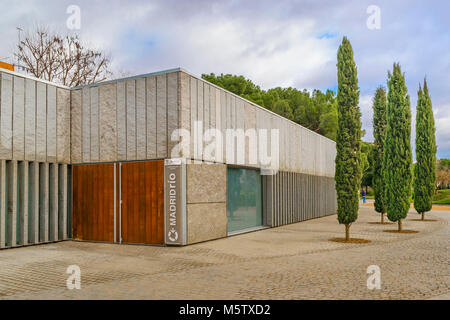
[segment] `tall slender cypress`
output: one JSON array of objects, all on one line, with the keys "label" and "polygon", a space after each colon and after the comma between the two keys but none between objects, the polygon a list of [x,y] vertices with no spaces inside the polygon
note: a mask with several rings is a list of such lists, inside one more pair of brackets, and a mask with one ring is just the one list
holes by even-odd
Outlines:
[{"label": "tall slender cypress", "polygon": [[384,168],[386,185],[385,196],[386,194],[387,215],[390,221],[398,222],[398,230],[402,231],[402,219],[406,218],[408,212],[410,208],[410,203],[412,175],[411,128],[411,119],[410,100],[405,82],[404,74],[402,74],[400,65],[394,63],[393,72],[388,74],[388,93],[387,116],[387,122],[385,146]]},{"label": "tall slender cypress", "polygon": [[374,142],[373,165],[373,172],[372,183],[374,190],[374,195],[375,199],[374,206],[375,210],[381,214],[381,223],[384,223],[384,215],[386,212],[385,187],[384,168],[383,164],[384,158],[384,147],[386,135],[386,117],[387,105],[386,90],[382,87],[378,87],[375,94],[373,102],[373,124]]},{"label": "tall slender cypress", "polygon": [[416,138],[415,142],[416,148],[416,164],[414,168],[414,206],[417,212],[422,215],[423,221],[425,212],[430,211],[432,207],[432,199],[436,184],[436,169],[435,171],[436,157],[435,126],[431,100],[428,89],[426,80],[425,78],[423,91],[419,87],[416,117]]},{"label": "tall slender cypress", "polygon": [[335,161],[336,165],[335,174],[338,208],[338,222],[345,225],[346,241],[350,240],[349,230],[352,223],[357,220],[359,205],[359,188],[362,176],[361,167],[361,115],[359,107],[359,92],[357,74],[357,69],[353,57],[353,51],[350,43],[348,39],[344,37],[338,51],[337,60],[338,92],[337,96],[338,106],[338,124],[336,144],[337,152]]}]

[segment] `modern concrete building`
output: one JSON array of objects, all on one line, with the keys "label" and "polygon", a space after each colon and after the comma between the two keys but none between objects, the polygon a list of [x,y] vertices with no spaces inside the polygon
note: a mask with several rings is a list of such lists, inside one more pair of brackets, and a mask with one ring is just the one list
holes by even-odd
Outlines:
[{"label": "modern concrete building", "polygon": [[0,248],[70,239],[124,243],[185,245],[267,227],[274,227],[336,213],[336,195],[334,184],[335,143],[328,139],[181,69],[175,69],[74,88],[67,88],[0,69]]}]

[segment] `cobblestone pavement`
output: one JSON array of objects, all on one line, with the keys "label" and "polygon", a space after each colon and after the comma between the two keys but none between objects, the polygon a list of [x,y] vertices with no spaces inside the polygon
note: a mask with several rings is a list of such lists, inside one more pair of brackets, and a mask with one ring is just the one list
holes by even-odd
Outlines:
[{"label": "cobblestone pavement", "polygon": [[[337,224],[336,216],[332,216],[198,244],[181,248],[120,245],[69,241],[45,245],[4,250],[0,250],[0,299],[243,299],[407,299],[448,298],[450,290],[449,242],[450,236],[449,227],[450,213],[446,211],[434,211],[426,216],[438,220],[433,222],[411,221],[419,216],[411,210],[403,228],[418,230],[418,234],[404,234],[386,233],[381,230],[395,229],[396,225],[369,225],[368,221],[379,221],[379,215],[369,207],[361,207],[358,221],[351,226],[351,236],[372,240],[370,244],[346,244],[327,241],[331,238],[343,236],[344,227]],[[81,268],[81,290],[70,290],[66,289],[66,268],[74,263]],[[368,276],[366,272],[369,265],[378,265],[381,270],[381,290],[369,290],[366,285]]]}]

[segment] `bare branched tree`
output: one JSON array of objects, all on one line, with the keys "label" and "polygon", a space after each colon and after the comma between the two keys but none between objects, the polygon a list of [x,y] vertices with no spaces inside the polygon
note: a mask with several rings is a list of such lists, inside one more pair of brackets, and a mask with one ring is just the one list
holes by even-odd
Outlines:
[{"label": "bare branched tree", "polygon": [[78,35],[69,35],[61,36],[48,30],[48,28],[42,27],[37,27],[35,32],[27,32],[17,45],[17,49],[14,55],[20,68],[40,79],[51,81],[72,87],[106,80],[112,74],[109,69],[110,64],[110,60],[104,52],[88,48],[82,43]]}]

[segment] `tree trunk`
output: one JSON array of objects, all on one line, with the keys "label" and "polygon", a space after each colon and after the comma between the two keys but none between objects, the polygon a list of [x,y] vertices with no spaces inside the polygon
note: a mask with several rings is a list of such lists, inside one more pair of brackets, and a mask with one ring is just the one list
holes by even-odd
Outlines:
[{"label": "tree trunk", "polygon": [[402,231],[402,221],[400,218],[398,221],[398,231]]},{"label": "tree trunk", "polygon": [[345,240],[348,241],[350,240],[350,234],[349,232],[350,228],[350,224],[346,224],[345,227]]},{"label": "tree trunk", "polygon": [[384,224],[384,213],[381,213],[381,224]]},{"label": "tree trunk", "polygon": [[421,214],[421,220],[423,221],[425,217],[424,213],[425,214],[423,211]]}]

